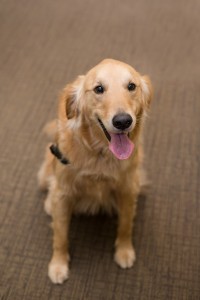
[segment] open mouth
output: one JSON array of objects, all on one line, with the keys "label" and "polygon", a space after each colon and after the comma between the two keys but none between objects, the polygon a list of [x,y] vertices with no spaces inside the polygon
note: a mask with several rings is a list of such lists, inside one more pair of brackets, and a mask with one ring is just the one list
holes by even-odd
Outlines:
[{"label": "open mouth", "polygon": [[115,157],[121,160],[123,160],[128,159],[131,155],[133,151],[134,147],[134,145],[130,139],[129,138],[129,134],[125,133],[109,133],[101,120],[101,119],[98,118],[98,121],[105,135],[109,142],[109,150],[113,153]]},{"label": "open mouth", "polygon": [[109,142],[111,141],[111,137],[107,130],[106,129],[102,121],[98,118],[98,121],[100,125],[103,130],[103,131]]}]

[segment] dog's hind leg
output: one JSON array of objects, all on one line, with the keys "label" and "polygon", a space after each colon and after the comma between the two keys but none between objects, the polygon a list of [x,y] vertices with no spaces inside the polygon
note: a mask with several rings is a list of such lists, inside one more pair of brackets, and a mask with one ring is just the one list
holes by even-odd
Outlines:
[{"label": "dog's hind leg", "polygon": [[40,189],[44,191],[48,190],[49,186],[49,180],[51,177],[53,173],[52,163],[54,158],[49,149],[50,143],[47,147],[45,155],[45,158],[41,166],[37,175],[38,183]]},{"label": "dog's hind leg", "polygon": [[52,216],[52,210],[53,202],[54,192],[56,185],[56,180],[53,174],[52,176],[48,178],[48,193],[46,198],[44,202],[44,209],[47,214],[51,216]]}]

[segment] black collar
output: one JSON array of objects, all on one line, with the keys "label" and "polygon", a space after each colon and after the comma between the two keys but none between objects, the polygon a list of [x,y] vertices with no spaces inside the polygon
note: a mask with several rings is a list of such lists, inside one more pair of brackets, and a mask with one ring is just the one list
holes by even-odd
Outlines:
[{"label": "black collar", "polygon": [[50,146],[50,150],[53,155],[59,160],[60,160],[61,163],[66,165],[70,163],[68,159],[66,159],[60,151],[57,145],[53,144]]}]

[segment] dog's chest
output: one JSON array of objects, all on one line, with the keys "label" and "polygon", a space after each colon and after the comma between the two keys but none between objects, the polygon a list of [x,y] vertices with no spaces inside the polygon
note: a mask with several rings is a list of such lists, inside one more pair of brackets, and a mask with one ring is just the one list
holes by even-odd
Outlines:
[{"label": "dog's chest", "polygon": [[112,171],[107,168],[99,170],[98,168],[91,168],[93,169],[84,168],[84,169],[78,171],[76,178],[74,182],[77,190],[81,191],[82,194],[91,195],[97,195],[101,196],[103,193],[108,191],[114,189],[117,183],[119,178],[119,174],[115,171],[114,170]]},{"label": "dog's chest", "polygon": [[120,169],[118,165],[114,163],[106,161],[107,163],[103,161],[99,164],[93,164],[90,160],[83,168],[78,171],[74,183],[74,191],[76,200],[75,211],[79,212],[94,213],[98,212],[100,208],[110,213],[116,205],[115,204],[114,193],[116,189],[120,176]]},{"label": "dog's chest", "polygon": [[112,179],[105,178],[101,178],[94,175],[88,176],[90,175],[83,175],[77,178],[74,186],[75,198],[75,212],[95,214],[101,209],[105,210],[107,212],[112,212],[115,205],[115,201],[114,192],[116,185],[116,181]]}]

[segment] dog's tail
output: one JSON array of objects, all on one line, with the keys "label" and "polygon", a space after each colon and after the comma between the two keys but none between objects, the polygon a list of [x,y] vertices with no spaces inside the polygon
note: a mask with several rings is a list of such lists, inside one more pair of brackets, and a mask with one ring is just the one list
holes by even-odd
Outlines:
[{"label": "dog's tail", "polygon": [[44,126],[43,131],[52,142],[54,142],[56,140],[57,132],[57,119],[55,119],[49,122]]}]

